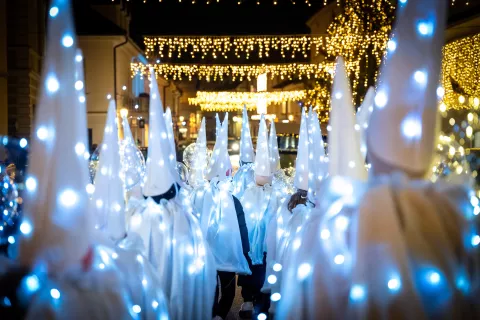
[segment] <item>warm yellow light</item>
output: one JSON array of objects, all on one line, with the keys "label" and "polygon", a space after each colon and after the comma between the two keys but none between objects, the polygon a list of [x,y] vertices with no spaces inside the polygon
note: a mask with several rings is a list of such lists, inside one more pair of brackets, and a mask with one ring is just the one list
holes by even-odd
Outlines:
[{"label": "warm yellow light", "polygon": [[468,113],[467,118],[469,122],[473,121],[474,116],[473,115],[472,113]]},{"label": "warm yellow light", "polygon": [[475,109],[476,107],[477,109],[480,104],[480,102],[479,98],[475,97],[473,100],[474,105]]},{"label": "warm yellow light", "polygon": [[440,112],[445,112],[446,110],[446,105],[443,103],[441,103],[439,107]]},{"label": "warm yellow light", "polygon": [[466,129],[466,135],[468,138],[472,138],[471,137],[473,133],[473,128],[470,126],[469,125]]},{"label": "warm yellow light", "polygon": [[239,58],[248,58],[254,54],[259,58],[268,57],[270,51],[278,51],[284,56],[291,56],[293,59],[299,56],[304,57],[308,54],[317,55],[320,53],[320,49],[327,46],[327,35],[298,34],[298,35],[282,36],[175,36],[145,37],[144,42],[146,49],[146,54],[147,58],[153,56],[161,58],[167,56],[181,58],[186,55],[192,58],[200,58],[204,59],[210,57],[215,59],[219,57],[226,59],[232,56]]},{"label": "warm yellow light", "polygon": [[293,121],[294,120],[294,116],[292,115],[288,115],[288,119],[289,121]]},{"label": "warm yellow light", "polygon": [[179,121],[182,122],[185,120],[184,116],[179,116]]},{"label": "warm yellow light", "polygon": [[[191,81],[196,76],[199,80],[214,81],[222,81],[226,78],[230,78],[234,81],[252,80],[262,74],[266,74],[271,80],[278,76],[280,80],[307,79],[326,79],[331,81],[332,77],[327,71],[334,67],[334,62],[310,63],[265,64],[258,65],[200,64],[171,64],[167,63],[149,64],[144,64],[139,62],[131,63],[131,76],[139,75],[142,77],[148,77],[150,68],[153,68],[157,76],[175,80],[184,80],[185,78]],[[356,72],[358,64],[357,62],[350,62],[346,61],[346,67],[349,72]]]},{"label": "warm yellow light", "polygon": [[127,117],[128,115],[128,109],[122,108],[120,111],[120,115],[123,117]]},{"label": "warm yellow light", "polygon": [[463,168],[461,166],[457,166],[455,170],[457,174],[461,174],[463,170]]},{"label": "warm yellow light", "polygon": [[450,156],[454,156],[456,152],[455,148],[452,146],[449,148],[449,154]]},{"label": "warm yellow light", "polygon": [[[274,114],[264,114],[265,119],[268,120],[273,121],[276,117],[276,115]],[[261,115],[257,114],[256,115],[252,115],[251,118],[253,120],[259,120],[261,119]]]},{"label": "warm yellow light", "polygon": [[[203,111],[229,111],[242,110],[245,105],[248,110],[253,110],[258,107],[259,101],[265,101],[266,105],[279,104],[290,101],[301,101],[305,99],[307,95],[307,90],[299,90],[295,91],[284,91],[262,92],[214,92],[198,91],[196,97],[187,99],[189,104],[200,106]],[[266,113],[265,109],[262,113]]]},{"label": "warm yellow light", "polygon": [[257,92],[262,92],[267,90],[267,74],[265,73],[261,73],[257,78]]},{"label": "warm yellow light", "polygon": [[449,124],[452,126],[456,125],[455,124],[455,119],[454,118],[450,118],[449,120]]},{"label": "warm yellow light", "polygon": [[[472,107],[471,100],[467,101],[467,95],[473,98],[473,107],[477,109],[479,105],[475,103],[475,97],[480,97],[480,88],[478,85],[478,80],[480,77],[480,70],[477,62],[480,57],[480,34],[471,35],[449,43],[444,46],[442,66],[441,83],[445,90],[445,95],[443,99],[448,109],[469,109]],[[453,83],[465,93],[462,97],[458,95],[457,90],[453,87]]]}]

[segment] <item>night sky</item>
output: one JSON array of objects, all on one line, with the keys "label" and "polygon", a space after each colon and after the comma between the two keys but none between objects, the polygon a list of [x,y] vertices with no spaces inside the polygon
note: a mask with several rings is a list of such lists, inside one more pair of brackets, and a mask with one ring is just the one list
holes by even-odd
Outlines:
[{"label": "night sky", "polygon": [[[128,0],[74,0],[86,3],[110,4],[123,2],[129,9],[132,17],[131,26],[131,37],[139,43],[143,42],[143,35],[255,35],[300,34],[311,33],[306,24],[307,20],[323,7],[325,0],[309,0],[312,6],[307,6],[304,0],[243,0],[241,5],[237,5],[237,0],[196,0],[194,5],[191,0],[182,0],[182,4],[175,0],[145,0]],[[449,8],[450,12],[450,22],[460,21],[467,16],[480,13],[480,0],[457,0],[458,5]],[[327,0],[328,3],[344,0]],[[469,2],[470,6],[465,6],[463,2]],[[209,6],[205,3],[210,1]],[[276,6],[273,2],[278,1]]]},{"label": "night sky", "polygon": [[[238,5],[236,0],[222,0],[218,3],[214,0],[208,6],[205,0],[196,0],[195,4],[191,4],[191,0],[182,0],[182,4],[175,0],[164,0],[160,3],[156,0],[147,0],[147,4],[141,0],[130,0],[128,4],[132,14],[131,30],[135,38],[144,35],[231,35],[260,34],[265,35],[288,34],[303,34],[311,32],[305,22],[322,7],[324,0],[310,0],[312,5],[308,7],[303,0],[296,0],[296,6],[289,0],[277,0],[278,4],[274,5],[272,0],[260,0],[260,5],[256,4],[257,0],[244,0],[242,4]],[[99,3],[112,3],[112,0],[90,0]]]}]

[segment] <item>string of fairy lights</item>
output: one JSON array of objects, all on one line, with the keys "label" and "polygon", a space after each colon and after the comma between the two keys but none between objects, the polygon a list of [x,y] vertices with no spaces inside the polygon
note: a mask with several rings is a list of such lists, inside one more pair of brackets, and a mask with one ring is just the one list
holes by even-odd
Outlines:
[{"label": "string of fairy lights", "polygon": [[[177,64],[145,64],[136,62],[131,64],[131,68],[132,76],[139,75],[146,77],[149,73],[150,68],[153,68],[157,76],[164,77],[165,79],[180,80],[186,79],[191,80],[195,77],[201,80],[212,81],[222,81],[227,77],[235,81],[239,81],[256,79],[260,74],[265,74],[272,79],[278,77],[282,80],[292,80],[296,78],[300,79],[331,78],[334,72],[334,63],[319,63],[303,64],[299,63],[281,64],[243,65],[231,65],[227,64],[219,65]],[[355,67],[347,63],[347,69],[352,69]]]},{"label": "string of fairy lights", "polygon": [[259,58],[268,58],[271,51],[278,51],[283,59],[290,58],[294,59],[300,57],[307,58],[309,54],[316,56],[320,54],[320,50],[326,46],[328,41],[325,35],[316,35],[302,34],[304,35],[264,36],[169,36],[144,37],[147,58],[181,58],[186,54],[192,58],[199,58],[204,59],[208,57],[215,59],[220,58],[227,59],[232,57],[249,59],[251,55],[255,55]]},{"label": "string of fairy lights", "polygon": [[197,105],[199,106],[201,111],[210,112],[234,112],[243,110],[244,105],[246,107],[248,111],[254,111],[256,108],[256,103],[250,103],[242,105],[230,103],[228,104],[218,104],[214,102],[209,102],[207,103]]},{"label": "string of fairy lights", "polygon": [[471,109],[472,107],[476,109],[480,106],[480,85],[478,79],[480,79],[480,33],[472,36],[466,37],[452,42],[444,46],[443,52],[442,71],[441,79],[444,90],[444,96],[440,107],[440,111],[444,112],[449,109]]},{"label": "string of fairy lights", "polygon": [[216,92],[198,91],[195,98],[188,98],[188,104],[196,106],[200,106],[202,110],[207,111],[239,111],[245,106],[250,110],[255,110],[257,103],[260,99],[268,105],[275,104],[279,104],[291,101],[300,101],[306,98],[307,90],[295,90],[293,91],[256,92]]},{"label": "string of fairy lights", "polygon": [[[257,5],[272,5],[276,6],[280,3],[284,3],[293,5],[302,4],[309,6],[313,4],[323,4],[324,6],[331,2],[335,2],[338,6],[342,5],[340,0],[298,0],[300,1],[292,0],[256,0],[252,1],[244,0],[183,0],[137,0],[146,3],[165,3],[176,2],[181,3],[202,4],[211,5],[209,4],[231,3],[235,3],[238,5],[249,3],[253,3],[253,2]],[[468,6],[474,2],[474,0],[450,0],[450,6],[454,7],[457,6]],[[129,2],[135,0],[126,0]],[[113,3],[116,0],[112,0]]]},{"label": "string of fairy lights", "polygon": [[[249,2],[253,3],[253,2],[257,5],[261,5],[270,4],[275,6],[280,3],[285,3],[295,5],[298,3],[303,4],[310,7],[312,3],[318,3],[326,5],[330,2],[335,2],[340,6],[340,0],[313,0],[311,3],[311,0],[298,0],[300,1],[292,0],[254,0],[256,1],[238,0],[233,1],[231,0],[186,0],[188,1],[182,0],[175,0],[179,3],[203,4],[210,5],[208,4],[231,3],[236,3],[237,5],[241,5]],[[163,2],[167,3],[172,1],[164,0],[154,0],[158,3],[163,3]],[[149,0],[140,0],[144,3],[153,2],[153,0],[147,1]],[[116,0],[112,0],[113,3]],[[127,0],[128,3],[131,0]]]}]

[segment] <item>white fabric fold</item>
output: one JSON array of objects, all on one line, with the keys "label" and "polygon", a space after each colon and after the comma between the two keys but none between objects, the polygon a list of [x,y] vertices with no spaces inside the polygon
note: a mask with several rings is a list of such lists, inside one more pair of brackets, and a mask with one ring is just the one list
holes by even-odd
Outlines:
[{"label": "white fabric fold", "polygon": [[170,318],[175,319],[210,319],[211,315],[216,283],[216,275],[215,262],[208,245],[205,240],[198,221],[193,215],[192,209],[188,208],[185,199],[181,204],[179,199],[161,200],[159,205],[149,197],[143,206],[138,206],[136,211],[130,219],[129,238],[135,238],[137,234],[142,240],[137,246],[152,264],[160,278],[160,283],[169,303]]},{"label": "white fabric fold", "polygon": [[200,223],[202,231],[206,238],[216,262],[216,270],[221,271],[234,272],[240,274],[251,274],[248,264],[243,252],[242,242],[235,204],[230,190],[231,188],[229,180],[220,181],[215,177],[211,182],[205,183],[203,187],[196,189],[192,194],[192,204],[200,216]]},{"label": "white fabric fold", "polygon": [[258,265],[263,263],[263,258],[266,251],[266,237],[267,227],[271,219],[275,214],[279,205],[280,201],[274,188],[267,184],[263,186],[259,186],[255,185],[248,188],[240,200],[243,207],[248,231],[250,247],[249,255],[253,265]]}]

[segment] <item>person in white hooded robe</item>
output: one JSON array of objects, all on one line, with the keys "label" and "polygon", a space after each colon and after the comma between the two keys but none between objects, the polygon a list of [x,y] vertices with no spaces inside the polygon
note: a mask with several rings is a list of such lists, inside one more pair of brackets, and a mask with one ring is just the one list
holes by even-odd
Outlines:
[{"label": "person in white hooded robe", "polygon": [[436,135],[437,107],[437,91],[443,46],[447,2],[435,0],[411,0],[398,3],[396,24],[378,82],[374,108],[367,131],[368,159],[372,165],[369,185],[350,179],[337,179],[336,186],[332,184],[328,191],[339,195],[321,216],[311,220],[303,231],[301,239],[305,241],[288,264],[288,270],[284,273],[277,319],[319,319],[324,318],[347,319],[473,319],[479,317],[478,296],[479,273],[477,216],[480,212],[479,201],[467,185],[452,185],[446,182],[430,183],[422,178],[429,172]]},{"label": "person in white hooded robe", "polygon": [[188,180],[189,185],[192,186],[192,194],[194,194],[197,188],[202,188],[206,181],[205,176],[207,163],[208,163],[207,143],[206,134],[205,119],[203,116],[200,127],[195,144],[195,149],[193,158],[192,162],[192,166],[190,169]]},{"label": "person in white hooded robe", "polygon": [[371,114],[372,114],[375,94],[375,91],[373,87],[370,87],[367,92],[361,105],[357,110],[356,115],[356,122],[355,129],[358,133],[361,145],[361,152],[365,160],[367,153],[366,134]]},{"label": "person in white hooded robe", "polygon": [[240,166],[239,168],[233,177],[233,193],[236,197],[241,198],[246,189],[251,185],[255,183],[254,178],[254,171],[253,164],[255,157],[252,140],[250,132],[250,128],[248,115],[246,106],[244,106],[242,116],[242,125],[240,143]]},{"label": "person in white hooded robe", "polygon": [[247,225],[250,248],[249,256],[251,260],[251,267],[252,275],[246,276],[239,276],[238,285],[242,287],[242,296],[244,301],[241,307],[240,314],[241,318],[248,318],[258,313],[268,310],[269,304],[268,297],[261,293],[261,289],[265,278],[266,268],[266,258],[268,254],[266,248],[266,231],[270,220],[274,215],[279,205],[280,200],[276,191],[271,187],[272,179],[272,174],[268,141],[268,133],[264,115],[261,115],[260,124],[257,141],[255,163],[254,167],[255,171],[255,184],[246,189],[241,201],[243,207],[245,212],[245,217]]},{"label": "person in white hooded robe", "polygon": [[20,245],[19,257],[12,262],[0,258],[0,288],[2,299],[0,306],[0,318],[8,319],[135,319],[141,316],[146,319],[168,319],[167,305],[161,290],[157,287],[149,291],[142,289],[142,278],[155,281],[150,272],[147,265],[130,262],[128,274],[116,261],[122,253],[100,239],[94,228],[93,218],[88,203],[87,191],[92,189],[88,177],[85,96],[83,77],[83,56],[77,48],[71,13],[71,2],[66,0],[53,0],[49,11],[48,36],[42,78],[38,109],[36,115],[26,184],[24,217],[20,227],[20,234],[14,242]]},{"label": "person in white hooded robe", "polygon": [[123,138],[120,142],[120,150],[122,170],[122,181],[126,189],[127,189],[126,185],[129,185],[129,190],[126,190],[126,197],[125,195],[127,205],[131,197],[134,200],[134,205],[136,200],[142,198],[142,185],[144,180],[145,168],[145,160],[143,155],[136,144],[128,121],[127,114],[121,114],[123,134]]},{"label": "person in white hooded robe", "polygon": [[[201,227],[215,258],[218,282],[213,309],[214,319],[226,319],[235,298],[236,282],[236,274],[251,274],[247,260],[249,248],[248,236],[243,209],[238,199],[231,194],[231,180],[229,176],[231,168],[228,150],[228,112],[223,122],[217,130],[217,136],[210,166],[207,171],[206,178],[210,181],[205,181],[194,190],[191,196],[193,205],[200,217]],[[199,167],[205,167],[206,163],[198,164]],[[203,150],[201,147],[198,151],[203,154]],[[195,158],[200,159],[201,155]],[[201,141],[199,145],[204,145]]]},{"label": "person in white hooded robe", "polygon": [[[329,139],[329,150],[330,160],[326,162],[325,154],[317,151],[323,151],[323,141],[317,116],[313,111],[309,111],[308,152],[303,152],[304,156],[308,155],[308,160],[303,161],[308,164],[308,184],[303,184],[303,188],[308,187],[308,193],[303,190],[303,197],[296,198],[292,196],[288,204],[282,207],[282,213],[277,214],[277,252],[275,262],[270,265],[268,277],[270,281],[265,283],[264,288],[272,293],[273,304],[269,313],[274,313],[282,283],[282,277],[284,269],[288,269],[288,261],[293,259],[295,251],[302,246],[301,236],[303,227],[308,224],[311,218],[322,214],[332,201],[325,189],[331,184],[331,177],[339,177],[357,179],[362,181],[366,180],[366,172],[360,151],[360,141],[357,134],[353,110],[352,99],[343,61],[339,57],[335,74],[332,93],[343,93],[337,97],[332,96]],[[361,163],[357,166],[353,166],[352,163]],[[328,165],[328,172],[325,171]]]},{"label": "person in white hooded robe", "polygon": [[130,218],[128,236],[119,246],[138,248],[146,256],[158,273],[162,287],[168,300],[171,319],[206,319],[211,318],[211,312],[215,291],[215,263],[197,219],[194,215],[188,196],[181,195],[181,182],[176,169],[176,163],[171,141],[168,137],[168,131],[163,114],[163,109],[154,70],[151,68],[151,86],[149,116],[149,143],[146,178],[143,188],[144,199]]},{"label": "person in white hooded robe", "polygon": [[286,182],[287,178],[284,172],[281,167],[280,156],[278,145],[278,140],[276,132],[275,123],[273,119],[271,121],[269,136],[269,140],[268,145],[269,145],[270,161],[270,168],[273,176],[272,181],[272,187],[276,190],[278,195],[282,197],[289,193],[291,188],[291,184]]}]

